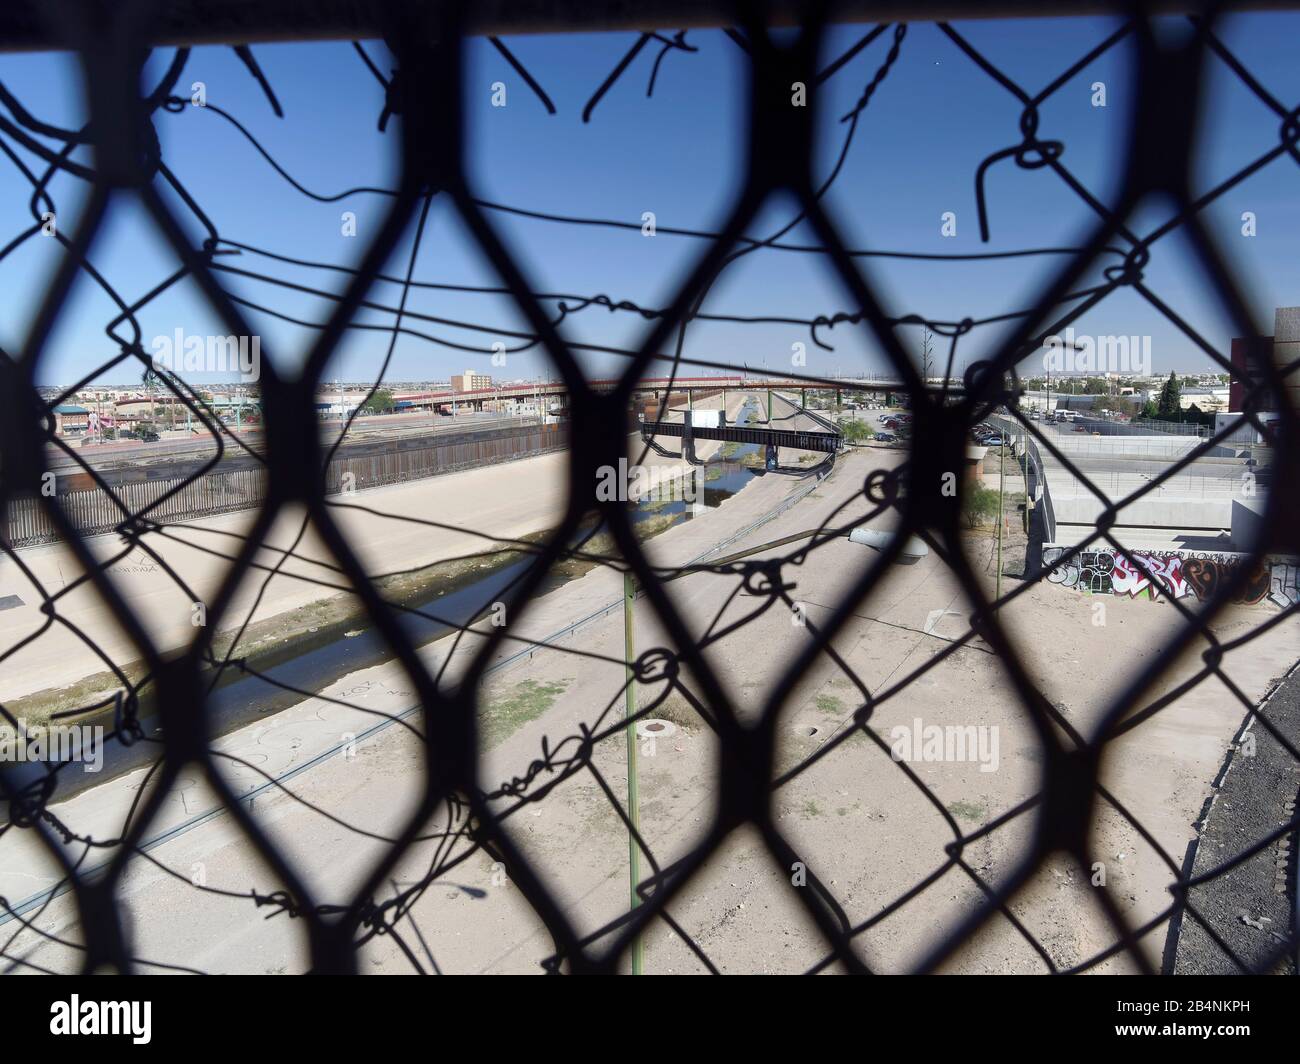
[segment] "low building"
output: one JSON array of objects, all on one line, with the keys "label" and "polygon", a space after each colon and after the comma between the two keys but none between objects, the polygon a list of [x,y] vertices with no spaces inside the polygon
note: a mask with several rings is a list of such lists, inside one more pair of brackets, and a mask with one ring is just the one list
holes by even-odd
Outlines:
[{"label": "low building", "polygon": [[[1248,421],[1237,427],[1223,439],[1222,443],[1247,445],[1273,442],[1267,438]],[[1216,436],[1229,425],[1242,417],[1241,412],[1221,411],[1215,413],[1214,431]],[[1256,417],[1263,425],[1266,431],[1272,427],[1271,423],[1280,419],[1281,414],[1275,411],[1258,411]]]},{"label": "low building", "polygon": [[85,407],[69,404],[60,404],[53,409],[55,435],[59,436],[82,435],[87,431],[90,425],[90,411]]},{"label": "low building", "polygon": [[1180,407],[1185,410],[1189,409],[1194,406],[1203,412],[1209,413],[1228,410],[1230,394],[1228,386],[1210,388],[1185,388],[1180,391]]}]

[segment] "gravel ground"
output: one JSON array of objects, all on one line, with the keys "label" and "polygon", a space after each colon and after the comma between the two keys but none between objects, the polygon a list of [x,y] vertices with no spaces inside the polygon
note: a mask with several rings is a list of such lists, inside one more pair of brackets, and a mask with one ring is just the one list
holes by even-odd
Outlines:
[{"label": "gravel ground", "polygon": [[[1201,876],[1296,818],[1297,793],[1300,788],[1300,764],[1252,713],[1225,763],[1223,776],[1210,801],[1194,850],[1192,876]],[[1293,830],[1244,862],[1190,891],[1189,901],[1216,936],[1252,970],[1260,970],[1288,937],[1297,934],[1295,922],[1297,832]],[[1177,940],[1174,970],[1177,974],[1233,974],[1241,970],[1196,918],[1185,914]],[[1294,747],[1300,746],[1300,669],[1291,672],[1259,711]],[[1295,949],[1272,969],[1279,974],[1296,974]]]}]

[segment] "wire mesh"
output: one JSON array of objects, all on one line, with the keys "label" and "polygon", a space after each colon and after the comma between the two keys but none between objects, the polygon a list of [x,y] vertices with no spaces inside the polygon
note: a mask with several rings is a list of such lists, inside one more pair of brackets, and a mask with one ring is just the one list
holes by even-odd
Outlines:
[{"label": "wire mesh", "polygon": [[[0,771],[7,816],[0,836],[33,835],[59,869],[59,885],[28,906],[0,900],[13,928],[0,943],[7,969],[40,968],[16,943],[54,939],[37,920],[64,893],[75,904],[82,941],[65,943],[86,971],[171,966],[138,956],[123,887],[133,862],[149,861],[191,891],[226,895],[301,926],[313,972],[357,972],[364,946],[387,935],[417,972],[440,970],[412,913],[419,901],[483,855],[503,866],[552,944],[542,964],[548,971],[618,972],[651,927],[667,926],[705,971],[720,967],[676,913],[735,832],[752,829],[789,886],[789,898],[821,938],[821,957],[809,970],[872,971],[872,932],[953,872],[985,899],[923,938],[913,968],[936,972],[994,923],[1013,928],[1045,972],[1088,971],[1122,956],[1141,972],[1155,968],[1141,939],[1196,924],[1232,968],[1265,972],[1294,962],[1296,917],[1261,954],[1243,956],[1196,893],[1296,832],[1295,813],[1202,867],[1167,852],[1102,779],[1109,746],[1201,684],[1216,681],[1296,765],[1298,737],[1238,688],[1222,657],[1294,617],[1296,601],[1227,642],[1209,627],[1247,593],[1254,569],[1294,545],[1294,507],[1280,490],[1267,493],[1259,538],[1195,610],[1169,594],[1179,622],[1158,654],[1115,691],[1096,725],[1084,731],[1045,696],[1004,620],[1009,605],[1050,580],[1049,567],[993,599],[966,545],[962,492],[942,490],[966,463],[970,429],[1004,407],[1032,447],[1034,475],[1057,487],[1056,465],[1099,507],[1090,536],[1054,555],[1059,568],[1104,548],[1138,566],[1117,527],[1126,508],[1158,494],[1202,454],[1270,406],[1274,484],[1295,483],[1294,365],[1257,357],[1244,414],[1132,488],[1085,473],[1068,447],[1022,408],[1018,364],[1043,341],[1122,289],[1154,306],[1227,374],[1241,372],[1143,283],[1154,244],[1175,230],[1184,234],[1240,336],[1261,334],[1199,213],[1243,176],[1296,149],[1299,110],[1278,102],[1216,36],[1214,19],[1190,18],[1186,37],[1171,40],[1135,15],[1036,94],[1023,89],[949,24],[941,32],[1023,108],[1016,142],[993,150],[973,177],[982,233],[996,223],[984,198],[1000,167],[1050,171],[1097,215],[1089,235],[1052,271],[994,354],[951,379],[960,340],[989,322],[891,316],[826,200],[864,116],[907,47],[907,24],[875,25],[847,52],[824,63],[825,12],[816,4],[796,32],[772,34],[757,7],[743,5],[729,35],[748,60],[746,170],[725,222],[705,243],[661,309],[605,297],[539,294],[492,222],[498,212],[546,213],[480,200],[465,173],[461,27],[456,6],[392,5],[385,15],[392,73],[383,73],[372,41],[354,47],[386,94],[378,125],[399,143],[400,171],[380,227],[352,267],[331,267],[229,239],[170,168],[156,128],[189,102],[178,93],[190,50],[179,47],[160,82],[137,91],[147,49],[148,5],[68,6],[50,32],[79,55],[92,117],[83,130],[50,127],[0,86],[0,149],[30,185],[32,224],[4,245],[0,258],[41,235],[55,174],[84,181],[88,194],[75,229],[55,236],[65,252],[16,351],[0,352],[0,508],[37,507],[85,575],[41,594],[48,627],[76,627],[59,610],[71,590],[91,586],[145,666],[133,674],[81,632],[118,684],[112,697],[61,715],[72,721],[111,711],[113,740],[149,749],[148,779],[116,832],[81,834],[53,809],[68,762],[34,775]],[[328,472],[357,410],[334,441],[320,435],[316,396],[345,334],[392,284],[386,352],[369,394],[378,392],[398,338],[434,327],[407,307],[421,238],[433,203],[450,204],[524,323],[511,342],[545,352],[568,398],[567,495],[557,524],[543,540],[509,544],[523,563],[498,595],[516,613],[542,595],[556,566],[577,561],[629,572],[664,639],[635,657],[625,685],[658,692],[633,714],[650,721],[674,698],[684,701],[714,736],[716,787],[703,833],[671,859],[658,856],[594,752],[625,737],[624,688],[576,735],[553,737],[506,781],[485,781],[483,684],[508,643],[522,643],[514,658],[547,649],[502,627],[449,622],[468,659],[456,676],[429,664],[408,621],[446,619],[387,598],[345,530]],[[679,375],[734,366],[684,354],[687,325],[710,319],[704,299],[733,262],[778,246],[800,224],[817,233],[816,253],[852,297],[851,312],[802,320],[815,344],[833,327],[863,328],[885,354],[914,418],[904,460],[863,485],[866,513],[830,516],[783,552],[668,566],[654,562],[622,500],[601,498],[602,471],[627,459],[628,408],[648,377],[664,369],[661,415]],[[422,774],[418,797],[347,896],[322,895],[224,774],[211,705],[222,678],[251,669],[232,610],[240,584],[280,573],[310,526],[334,560],[338,584],[362,602],[368,626],[408,677],[413,711],[379,716],[417,738]],[[997,657],[1012,701],[1032,735],[1041,774],[1035,794],[974,830],[965,827],[916,770],[894,761],[951,834],[929,874],[858,920],[774,812],[781,789],[857,739],[859,758],[889,759],[892,744],[872,722],[889,702],[979,640]],[[178,280],[194,282],[232,336],[253,334],[246,311],[275,312],[235,291],[233,277],[275,284],[274,275],[232,265],[231,251],[334,270],[344,287],[310,289],[329,304],[296,378],[273,356],[262,360],[260,445],[224,425],[213,406],[174,372],[149,378],[218,442],[214,456],[142,504],[54,430],[55,407],[116,366],[154,371],[136,315]],[[166,500],[213,473],[234,452],[260,473],[254,520],[231,548],[225,573],[189,646],[166,654],[111,571],[140,553],[185,586],[154,538],[176,531]],[[1056,854],[1093,869],[1098,820],[1118,816],[1161,856],[1171,896],[1154,918],[1136,927],[1107,887],[1095,892],[1110,944],[1064,964],[1015,903]],[[576,777],[594,782],[646,866],[627,912],[590,928],[510,827]],[[970,629],[906,675],[871,684],[841,655],[840,638],[881,589],[911,536],[924,540],[972,607]],[[708,651],[770,608],[800,614],[792,575],[849,532],[883,515],[896,515],[898,531],[815,624],[750,712]],[[1122,48],[1132,57],[1136,101],[1118,197],[1107,207],[1066,168],[1062,142],[1039,137],[1039,107],[1098,56]],[[153,829],[168,795],[196,770],[279,889],[231,891],[192,882],[153,853]],[[1207,62],[1222,61],[1281,123],[1280,143],[1197,199],[1188,190],[1197,134],[1185,101],[1199,99]],[[57,397],[41,394],[36,378],[75,281],[84,277],[109,295],[121,311],[108,328],[117,354]],[[120,202],[133,196],[181,264],[175,275],[133,302],[94,268],[90,250]],[[784,714],[808,668],[826,655],[837,661],[857,702],[850,726],[793,765],[779,764]],[[641,317],[647,329],[612,386],[590,383],[560,323],[590,306]],[[853,59],[882,40],[828,176],[813,177],[818,106],[791,107],[791,87],[847,76]],[[113,503],[120,548],[105,557],[86,541],[106,523],[78,521],[67,498],[44,490],[53,455],[67,460]],[[700,635],[682,615],[671,582],[706,573],[755,600],[754,612]],[[642,32],[587,103],[585,121],[646,48],[654,55],[647,91],[697,51],[685,32]],[[949,344],[943,383],[918,368],[898,332],[922,325]],[[1006,830],[1023,830],[1013,866],[991,877],[971,857],[983,839]],[[277,518],[297,506],[304,516],[295,543],[268,572],[258,554]],[[1203,666],[1171,693],[1151,695],[1171,663],[1204,641]],[[1176,205],[1171,221],[1145,234],[1129,229],[1136,208],[1157,194]],[[749,235],[775,193],[793,196],[798,214],[766,237]],[[499,37],[491,43],[549,113],[556,109],[544,85]],[[328,199],[298,183],[233,115],[209,104],[308,199]],[[1074,286],[1116,244],[1121,250],[1104,283],[1081,291]],[[238,53],[278,114],[280,103],[251,50]],[[416,233],[404,274],[383,273],[404,235]],[[625,221],[549,216],[562,226],[638,227]],[[808,388],[852,390],[851,382],[793,373]],[[25,573],[24,554],[6,532],[3,552]],[[412,876],[406,858],[429,843],[433,853]],[[292,791],[291,780],[266,780],[263,789]],[[186,233],[194,222],[207,234],[198,245]]]}]

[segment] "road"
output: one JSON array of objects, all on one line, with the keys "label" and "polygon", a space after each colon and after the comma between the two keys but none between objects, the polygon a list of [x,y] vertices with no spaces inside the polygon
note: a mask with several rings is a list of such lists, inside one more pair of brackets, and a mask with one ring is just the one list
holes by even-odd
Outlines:
[{"label": "road", "polygon": [[[50,448],[48,461],[51,469],[79,468],[78,458],[96,469],[157,464],[160,459],[197,459],[213,455],[217,443],[210,433],[186,438],[180,429],[176,434],[164,432],[160,441],[149,443],[133,440],[88,444],[76,439],[64,441],[77,450],[76,459],[55,448]],[[402,438],[414,435],[482,430],[537,423],[537,418],[506,417],[487,412],[458,414],[455,418],[423,415],[378,415],[356,420],[347,435],[347,441],[354,442]],[[233,426],[225,426],[222,442],[229,454],[244,453],[240,443],[254,451],[260,451],[263,441],[261,428],[243,428],[236,432]],[[322,444],[327,447],[336,441],[343,426],[342,420],[320,422]]]},{"label": "road", "polygon": [[[1233,500],[1257,496],[1268,490],[1267,478],[1259,478],[1243,457],[1198,457],[1175,471],[1171,469],[1200,443],[1196,437],[1166,436],[1098,436],[1074,431],[1069,424],[1033,423],[1070,463],[1057,458],[1044,444],[1039,446],[1058,524],[1058,540],[1069,541],[1093,527],[1107,502],[1119,502],[1142,491],[1142,496],[1119,509],[1119,526],[1145,529],[1152,546],[1171,545],[1188,536],[1202,541],[1231,531]],[[1241,549],[1229,543],[1218,543],[1218,549]]]}]

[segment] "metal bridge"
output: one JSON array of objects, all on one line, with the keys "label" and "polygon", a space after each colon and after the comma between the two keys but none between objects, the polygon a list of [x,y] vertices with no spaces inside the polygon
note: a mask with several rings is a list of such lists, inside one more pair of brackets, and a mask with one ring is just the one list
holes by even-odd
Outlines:
[{"label": "metal bridge", "polygon": [[749,426],[704,427],[680,422],[653,421],[641,423],[642,438],[648,441],[656,435],[754,444],[835,453],[841,448],[841,436],[835,432],[777,429]]}]

